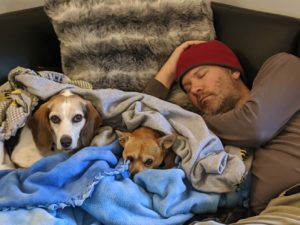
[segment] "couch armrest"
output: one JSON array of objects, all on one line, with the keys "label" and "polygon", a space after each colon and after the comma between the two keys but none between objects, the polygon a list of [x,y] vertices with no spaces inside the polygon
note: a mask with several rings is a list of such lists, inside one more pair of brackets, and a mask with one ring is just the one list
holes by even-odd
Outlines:
[{"label": "couch armrest", "polygon": [[1,34],[0,39],[0,84],[4,83],[7,79],[7,73],[13,68],[17,66],[21,66],[29,68],[34,68],[39,66],[52,67],[60,67],[60,60],[59,43],[53,29],[51,22],[44,12],[42,7],[35,8],[3,14],[0,15],[0,30]]}]

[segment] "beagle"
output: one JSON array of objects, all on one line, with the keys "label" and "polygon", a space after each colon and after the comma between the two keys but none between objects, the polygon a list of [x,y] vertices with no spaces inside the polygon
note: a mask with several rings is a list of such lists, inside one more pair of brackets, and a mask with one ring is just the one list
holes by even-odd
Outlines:
[{"label": "beagle", "polygon": [[43,157],[58,151],[73,151],[89,145],[96,133],[97,129],[102,123],[102,119],[98,111],[94,107],[90,101],[84,99],[78,95],[66,90],[57,95],[54,96],[40,106],[34,114],[29,118],[26,126],[22,129],[19,141],[11,155],[11,160],[19,167],[28,168],[35,162]]}]

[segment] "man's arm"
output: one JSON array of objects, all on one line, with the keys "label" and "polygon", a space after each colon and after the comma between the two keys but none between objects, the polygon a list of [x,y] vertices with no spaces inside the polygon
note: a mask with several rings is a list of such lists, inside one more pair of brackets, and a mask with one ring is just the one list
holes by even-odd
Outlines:
[{"label": "man's arm", "polygon": [[163,66],[151,81],[148,83],[143,92],[147,94],[152,95],[159,98],[166,99],[169,90],[176,79],[176,66],[179,58],[182,52],[190,46],[195,44],[199,44],[205,41],[194,40],[190,40],[192,41],[187,41],[183,43],[176,48]]},{"label": "man's arm", "polygon": [[169,93],[169,88],[165,87],[161,82],[154,78],[147,83],[147,84],[144,90],[143,89],[143,93],[148,94],[161,99],[165,100],[167,97]]},{"label": "man's arm", "polygon": [[267,60],[260,70],[254,82],[249,100],[239,109],[235,109],[223,114],[212,116],[205,116],[204,118],[209,128],[218,136],[222,139],[224,143],[246,147],[256,147],[265,143],[278,134],[290,119],[300,108],[300,103],[299,99],[300,93],[300,59],[295,56],[286,53],[282,53],[274,56]]}]

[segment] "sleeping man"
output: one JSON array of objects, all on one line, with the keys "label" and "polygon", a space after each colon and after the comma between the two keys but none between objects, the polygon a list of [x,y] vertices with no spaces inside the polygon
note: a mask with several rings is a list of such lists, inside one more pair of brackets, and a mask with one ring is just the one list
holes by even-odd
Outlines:
[{"label": "sleeping man", "polygon": [[[285,199],[296,198],[300,201],[300,174],[299,165],[300,153],[299,149],[300,141],[300,103],[299,99],[300,73],[300,59],[295,56],[285,53],[277,54],[266,61],[258,73],[251,90],[243,83],[244,72],[237,57],[230,48],[220,41],[213,40],[208,42],[196,41],[188,41],[177,47],[153,80],[149,82],[144,92],[165,99],[173,82],[177,81],[181,87],[186,93],[193,104],[198,108],[209,128],[222,140],[223,144],[255,149],[255,156],[252,167],[251,204],[251,208],[255,213],[259,213],[266,208],[267,204],[273,199],[280,205],[286,205]],[[290,216],[300,214],[299,206],[297,212],[287,209]]]}]

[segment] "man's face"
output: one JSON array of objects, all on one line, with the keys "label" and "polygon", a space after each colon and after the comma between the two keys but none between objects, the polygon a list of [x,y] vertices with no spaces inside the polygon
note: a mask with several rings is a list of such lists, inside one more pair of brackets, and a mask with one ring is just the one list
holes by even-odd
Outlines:
[{"label": "man's face", "polygon": [[206,66],[200,66],[193,69],[186,74],[182,80],[182,84],[190,99],[195,106],[205,115],[212,115],[225,112],[234,108],[238,101],[241,97],[241,94],[237,87],[236,81],[240,76],[240,72],[233,72],[229,69],[218,66],[212,66],[208,65]]}]

